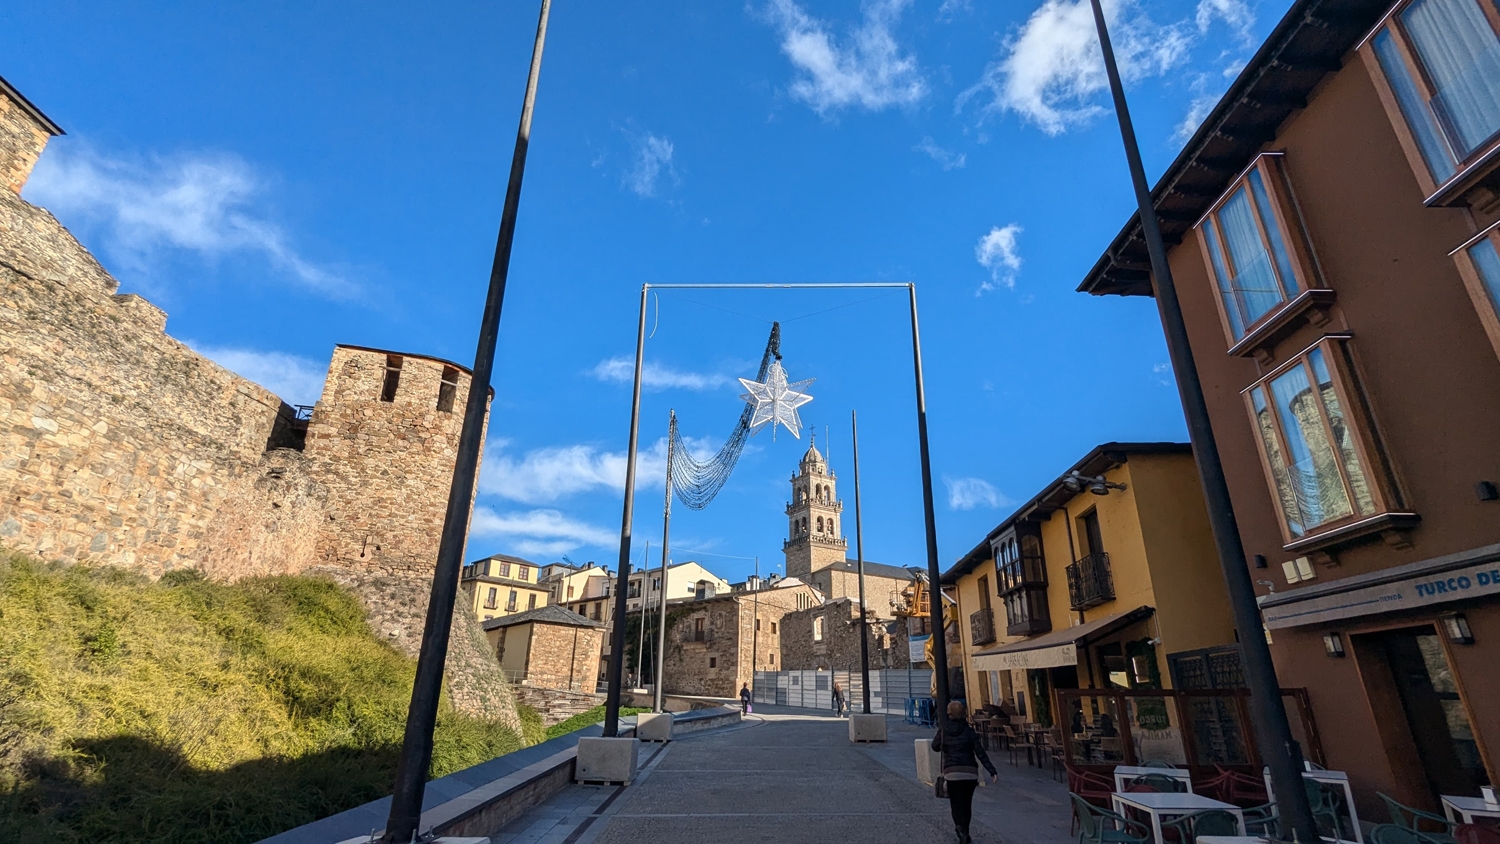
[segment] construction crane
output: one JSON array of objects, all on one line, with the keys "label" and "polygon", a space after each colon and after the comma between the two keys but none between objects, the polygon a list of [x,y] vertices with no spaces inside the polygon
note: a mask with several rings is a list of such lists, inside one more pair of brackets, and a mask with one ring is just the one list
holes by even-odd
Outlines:
[{"label": "construction crane", "polygon": [[[929,595],[931,591],[926,574],[918,571],[912,585],[903,589],[901,593],[902,601],[892,600],[894,614],[902,618],[919,618],[930,619],[930,602]],[[945,635],[950,628],[956,630],[959,623],[959,611],[956,601],[943,593],[943,630],[936,635]],[[934,644],[933,636],[928,636],[923,651],[925,660],[934,667],[931,689],[931,694],[936,695],[936,679],[938,669],[933,652]]]}]

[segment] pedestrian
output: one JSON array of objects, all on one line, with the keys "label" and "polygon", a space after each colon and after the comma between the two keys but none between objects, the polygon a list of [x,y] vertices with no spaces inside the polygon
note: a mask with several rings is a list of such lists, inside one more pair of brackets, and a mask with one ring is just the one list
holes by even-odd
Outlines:
[{"label": "pedestrian", "polygon": [[968,723],[966,707],[962,702],[952,701],[947,707],[947,722],[931,742],[932,749],[941,753],[940,791],[946,789],[958,844],[971,844],[969,830],[974,792],[979,784],[979,767],[981,763],[994,782],[998,775],[986,752],[978,735]]},{"label": "pedestrian", "polygon": [[752,695],[747,684],[743,684],[739,694],[742,705],[742,713],[748,714],[751,710],[751,701]]},{"label": "pedestrian", "polygon": [[833,696],[833,706],[837,717],[843,717],[844,711],[844,697],[842,689],[836,680],[833,684],[832,698]]}]

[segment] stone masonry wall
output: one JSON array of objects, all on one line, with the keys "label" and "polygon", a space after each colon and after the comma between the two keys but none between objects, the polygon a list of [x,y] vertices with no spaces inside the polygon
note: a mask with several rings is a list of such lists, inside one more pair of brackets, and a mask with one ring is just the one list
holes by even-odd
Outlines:
[{"label": "stone masonry wall", "polygon": [[[857,602],[842,599],[817,607],[788,613],[783,617],[780,641],[782,666],[784,670],[844,669],[857,670],[861,660]],[[873,622],[870,627],[868,644],[871,669],[903,669],[910,668],[905,620]],[[823,618],[823,640],[814,640],[814,621]]]},{"label": "stone masonry wall", "polygon": [[[664,671],[666,692],[673,694],[701,695],[734,698],[742,686],[753,680],[753,670],[778,670],[779,665],[769,657],[776,650],[784,616],[795,609],[800,595],[804,603],[817,600],[813,592],[805,583],[791,586],[686,603],[669,611],[669,619],[679,615],[679,620],[668,631]],[[704,641],[695,640],[696,619],[704,620]],[[753,627],[757,616],[762,622],[758,635]],[[759,658],[752,663],[752,647]],[[774,622],[778,633],[770,631]]]},{"label": "stone masonry wall", "polygon": [[13,193],[19,194],[50,136],[20,105],[4,95],[0,95],[0,186]]},{"label": "stone masonry wall", "polygon": [[[871,613],[876,617],[887,620],[895,617],[893,605],[904,605],[901,591],[913,583],[909,578],[896,578],[884,577],[866,572],[866,597]],[[815,571],[805,579],[831,599],[847,598],[859,601],[859,580],[857,572],[845,570],[841,567],[831,567]]]},{"label": "stone masonry wall", "polygon": [[603,628],[580,627],[550,624],[533,623],[527,663],[525,685],[590,694],[596,692],[598,667],[603,638]]},{"label": "stone masonry wall", "polygon": [[321,564],[353,566],[405,575],[429,575],[435,564],[470,381],[468,373],[460,370],[451,413],[436,409],[445,362],[412,355],[402,356],[401,375],[393,401],[381,401],[388,353],[339,345],[334,352],[324,391],[309,423],[304,451],[314,476],[328,488],[328,508],[319,555]]}]

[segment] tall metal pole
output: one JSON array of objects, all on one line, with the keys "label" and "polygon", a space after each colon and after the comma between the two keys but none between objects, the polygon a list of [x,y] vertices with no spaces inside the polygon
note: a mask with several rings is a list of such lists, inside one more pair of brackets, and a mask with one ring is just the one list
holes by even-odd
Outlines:
[{"label": "tall metal pole", "polygon": [[852,446],[855,494],[856,548],[860,606],[861,610],[860,631],[863,714],[871,714],[871,697],[869,671],[868,638],[867,634],[869,615],[866,599],[864,563],[862,552],[862,530],[860,484],[857,429],[857,411],[851,411]]},{"label": "tall metal pole", "polygon": [[946,710],[950,697],[938,551],[935,522],[935,508],[931,471],[916,297],[914,284],[908,284],[911,320],[915,378],[918,432],[923,495],[926,545],[927,551],[935,683],[937,711],[935,716],[940,730],[946,725]]},{"label": "tall metal pole", "polygon": [[1139,218],[1151,265],[1154,291],[1204,492],[1211,525],[1233,613],[1250,694],[1250,706],[1260,746],[1270,771],[1284,837],[1290,827],[1297,841],[1314,844],[1320,840],[1302,779],[1301,751],[1292,734],[1266,638],[1232,503],[1157,219],[1100,1],[1090,0],[1138,206]]},{"label": "tall metal pole", "polygon": [[459,578],[466,541],[490,395],[494,358],[511,254],[551,0],[542,0],[509,178],[495,250],[438,553],[415,676],[384,841],[408,843],[419,829],[422,802],[433,751],[433,736]]},{"label": "tall metal pole", "polygon": [[637,667],[636,676],[637,685],[643,682],[644,654],[644,644],[646,633],[646,622],[649,612],[649,600],[645,589],[646,579],[649,574],[649,538],[646,543],[645,562],[643,569],[642,611],[638,641]]},{"label": "tall metal pole", "polygon": [[631,415],[627,449],[627,461],[619,559],[613,617],[616,622],[611,631],[611,658],[608,670],[606,708],[603,737],[616,737],[618,728],[625,641],[624,620],[626,616],[628,579],[629,575],[634,502],[643,361],[647,305],[649,285],[643,285],[640,300]]},{"label": "tall metal pole", "polygon": [[672,463],[674,458],[675,430],[675,409],[670,415],[665,486],[665,493],[660,602],[660,615],[657,644],[654,698],[654,712],[663,713],[665,633],[667,614],[667,598],[671,507],[674,490],[672,475]]},{"label": "tall metal pole", "polygon": [[756,684],[755,679],[758,663],[758,636],[760,621],[760,617],[758,613],[758,594],[760,587],[758,568],[758,555],[755,555],[755,588],[752,598],[754,621],[752,627],[752,650],[751,673],[752,700]]}]

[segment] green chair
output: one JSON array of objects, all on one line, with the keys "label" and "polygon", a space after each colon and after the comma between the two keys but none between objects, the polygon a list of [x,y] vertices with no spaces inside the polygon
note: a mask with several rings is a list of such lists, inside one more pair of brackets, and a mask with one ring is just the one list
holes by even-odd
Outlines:
[{"label": "green chair", "polygon": [[1344,839],[1343,829],[1345,825],[1343,817],[1343,805],[1342,792],[1324,784],[1304,778],[1305,793],[1314,818],[1321,827],[1325,822],[1332,831],[1334,839]]},{"label": "green chair", "polygon": [[1161,774],[1147,774],[1127,780],[1127,787],[1145,786],[1159,793],[1181,793],[1188,791],[1187,784],[1177,778]]},{"label": "green chair", "polygon": [[1275,803],[1265,804],[1242,809],[1247,835],[1257,835],[1274,839],[1280,839],[1280,829]]},{"label": "green chair", "polygon": [[1164,841],[1180,841],[1186,844],[1191,844],[1199,835],[1222,836],[1241,836],[1239,821],[1234,814],[1223,810],[1206,810],[1180,817],[1162,824],[1163,837]]},{"label": "green chair", "polygon": [[1113,812],[1095,807],[1076,794],[1070,793],[1075,818],[1080,828],[1078,844],[1148,844],[1152,837],[1150,829],[1141,823],[1131,820]]},{"label": "green chair", "polygon": [[1174,769],[1177,767],[1162,760],[1148,760],[1142,763],[1141,767],[1149,768],[1170,769]]},{"label": "green chair", "polygon": [[1372,829],[1368,837],[1370,844],[1425,844],[1420,834],[1408,828],[1395,824],[1379,824]]},{"label": "green chair", "polygon": [[[1457,844],[1457,840],[1453,834],[1455,826],[1443,816],[1421,810],[1402,804],[1383,793],[1376,792],[1385,804],[1392,824],[1417,834],[1424,844]],[[1438,829],[1434,831],[1421,828],[1424,822]]]}]

